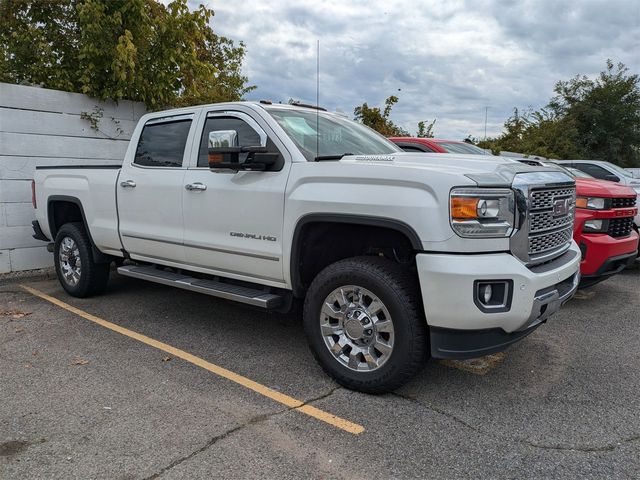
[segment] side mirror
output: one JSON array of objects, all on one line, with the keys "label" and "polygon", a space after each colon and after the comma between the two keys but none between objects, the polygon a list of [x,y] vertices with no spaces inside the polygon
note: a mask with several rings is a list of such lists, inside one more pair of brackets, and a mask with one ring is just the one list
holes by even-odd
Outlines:
[{"label": "side mirror", "polygon": [[[238,135],[236,130],[221,130],[219,131],[210,131],[208,139],[208,160],[209,168],[214,169],[249,170],[264,170],[277,162],[278,154],[269,153],[266,147],[266,139],[260,141],[265,145],[239,147],[238,142]],[[248,153],[245,162],[240,163],[239,157],[241,153]]]},{"label": "side mirror", "polygon": [[603,178],[606,180],[614,182],[620,182],[620,178],[617,176],[613,174],[608,174]]}]

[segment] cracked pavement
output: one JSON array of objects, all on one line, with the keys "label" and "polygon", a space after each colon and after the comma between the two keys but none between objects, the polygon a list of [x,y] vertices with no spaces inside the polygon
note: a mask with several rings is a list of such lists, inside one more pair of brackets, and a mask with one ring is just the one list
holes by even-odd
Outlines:
[{"label": "cracked pavement", "polygon": [[25,293],[15,282],[0,279],[0,478],[113,478],[117,479],[280,478],[639,478],[640,467],[640,269],[635,268],[592,288],[589,293],[571,301],[562,311],[480,373],[431,361],[413,381],[391,395],[368,396],[337,387],[316,365],[307,347],[297,314],[279,315],[195,294],[113,275],[107,295],[83,300],[67,297],[54,279],[20,278],[22,282],[97,316],[189,352],[330,413],[362,425],[366,431],[354,436],[282,405],[188,363],[96,325]]}]

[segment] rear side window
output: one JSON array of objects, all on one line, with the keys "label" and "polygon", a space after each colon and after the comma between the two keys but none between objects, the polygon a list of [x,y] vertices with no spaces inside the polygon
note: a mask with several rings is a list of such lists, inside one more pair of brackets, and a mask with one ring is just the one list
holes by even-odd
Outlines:
[{"label": "rear side window", "polygon": [[181,120],[147,124],[143,129],[137,148],[134,161],[134,164],[148,167],[182,167],[185,147],[191,123],[191,119]]}]

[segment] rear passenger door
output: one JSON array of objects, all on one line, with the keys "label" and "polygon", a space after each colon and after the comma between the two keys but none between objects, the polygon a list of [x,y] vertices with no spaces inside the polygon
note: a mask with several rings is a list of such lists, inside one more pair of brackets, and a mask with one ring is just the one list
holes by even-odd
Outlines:
[{"label": "rear passenger door", "polygon": [[151,119],[144,126],[136,148],[135,156],[124,165],[116,186],[119,217],[119,229],[123,245],[132,258],[161,263],[183,263],[185,259],[183,240],[182,198],[188,146],[189,132],[195,122],[192,114]]}]

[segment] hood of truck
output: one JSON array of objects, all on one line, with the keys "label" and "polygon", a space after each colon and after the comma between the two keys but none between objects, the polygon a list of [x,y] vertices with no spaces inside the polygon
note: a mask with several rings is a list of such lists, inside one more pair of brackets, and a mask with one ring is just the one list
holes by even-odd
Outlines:
[{"label": "hood of truck", "polygon": [[576,194],[579,196],[598,197],[607,198],[632,198],[637,195],[633,188],[614,182],[596,179],[576,178]]},{"label": "hood of truck", "polygon": [[473,155],[430,153],[399,152],[385,155],[355,155],[343,157],[341,162],[352,163],[377,164],[401,168],[425,171],[435,171],[451,175],[459,175],[464,176],[482,186],[510,186],[515,176],[520,173],[537,172],[547,172],[549,168],[527,165],[505,157],[486,155]]}]

